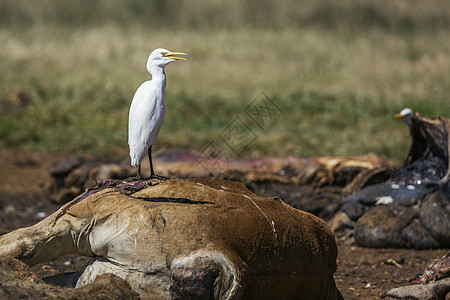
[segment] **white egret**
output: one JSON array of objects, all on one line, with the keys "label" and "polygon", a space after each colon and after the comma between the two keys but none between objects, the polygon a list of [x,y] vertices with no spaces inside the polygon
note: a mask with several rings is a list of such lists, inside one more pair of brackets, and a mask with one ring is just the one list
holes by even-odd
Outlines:
[{"label": "white egret", "polygon": [[128,142],[130,150],[131,164],[134,167],[138,167],[137,176],[141,179],[141,161],[148,155],[151,173],[150,178],[164,178],[155,174],[153,168],[151,152],[152,146],[155,141],[163,122],[165,114],[164,94],[166,83],[166,76],[164,67],[171,62],[178,60],[187,60],[175,55],[187,55],[186,53],[178,52],[172,52],[165,49],[159,48],[150,53],[147,63],[147,71],[151,74],[152,79],[141,84],[135,93],[131,104],[129,114],[128,135]]}]

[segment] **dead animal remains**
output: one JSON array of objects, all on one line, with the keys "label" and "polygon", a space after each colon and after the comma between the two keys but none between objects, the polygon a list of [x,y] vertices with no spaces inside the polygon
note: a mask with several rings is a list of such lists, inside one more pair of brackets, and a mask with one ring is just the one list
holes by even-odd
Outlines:
[{"label": "dead animal remains", "polygon": [[73,253],[94,257],[84,268],[75,274],[54,278],[53,282],[74,287],[80,287],[92,283],[98,275],[110,273],[126,280],[133,290],[146,299],[342,299],[333,278],[336,267],[337,247],[332,233],[328,225],[313,215],[292,208],[278,198],[265,198],[256,196],[239,183],[215,179],[174,179],[163,182],[156,181],[132,181],[110,180],[72,200],[46,219],[31,227],[16,230],[0,237],[0,255],[18,258],[30,266],[64,254]]}]

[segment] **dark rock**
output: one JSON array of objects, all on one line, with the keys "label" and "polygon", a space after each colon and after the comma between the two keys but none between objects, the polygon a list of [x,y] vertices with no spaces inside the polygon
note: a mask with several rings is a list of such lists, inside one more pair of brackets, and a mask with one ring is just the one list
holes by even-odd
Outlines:
[{"label": "dark rock", "polygon": [[412,222],[401,231],[404,233],[407,248],[423,249],[438,248],[440,246],[439,242],[435,240],[433,236],[427,231],[419,219],[416,218],[411,221]]},{"label": "dark rock", "polygon": [[361,246],[377,248],[385,248],[389,247],[398,248],[408,246],[408,241],[403,231],[404,228],[410,224],[414,217],[417,217],[418,212],[411,208],[396,206],[377,206],[366,213],[356,222],[354,234],[356,243],[357,245]]},{"label": "dark rock", "polygon": [[434,193],[425,199],[422,204],[420,210],[420,220],[423,225],[433,237],[437,240],[441,247],[450,247],[450,201],[441,193]]},{"label": "dark rock", "polygon": [[[414,206],[406,205],[400,205],[405,202],[394,201],[388,205],[382,204],[369,206],[356,201],[345,201],[341,209],[351,220],[355,221],[355,230],[354,234],[356,243],[361,246],[372,247],[403,247],[421,249],[448,247],[450,239],[450,202],[441,191],[436,191],[429,194],[425,194],[420,202],[415,200],[418,204]],[[336,229],[340,226],[336,224]]]}]

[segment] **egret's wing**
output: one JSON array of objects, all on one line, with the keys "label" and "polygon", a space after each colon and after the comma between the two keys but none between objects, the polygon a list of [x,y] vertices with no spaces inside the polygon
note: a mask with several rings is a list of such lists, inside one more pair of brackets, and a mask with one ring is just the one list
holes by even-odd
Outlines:
[{"label": "egret's wing", "polygon": [[129,118],[129,136],[128,141],[130,148],[130,155],[135,166],[139,164],[145,156],[149,147],[154,143],[161,127],[164,118],[165,110],[162,92],[162,89],[151,81],[147,81],[142,84],[135,93],[130,109]]},{"label": "egret's wing", "polygon": [[133,98],[129,113],[128,136],[128,142],[130,149],[130,155],[132,159],[136,159],[140,162],[145,157],[147,149],[147,142],[151,129],[149,123],[155,113],[156,94],[153,88],[149,81],[142,84],[137,90]]}]

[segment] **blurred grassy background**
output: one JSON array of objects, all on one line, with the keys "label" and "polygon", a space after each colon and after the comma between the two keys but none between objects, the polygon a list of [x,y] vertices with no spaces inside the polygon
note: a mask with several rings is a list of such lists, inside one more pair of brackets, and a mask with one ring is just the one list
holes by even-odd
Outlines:
[{"label": "blurred grassy background", "polygon": [[[450,90],[450,2],[443,0],[420,1],[416,0],[381,1],[367,0],[244,1],[114,0],[41,1],[0,0],[0,105],[0,146],[42,152],[75,152],[120,159],[127,156],[127,127],[128,109],[133,95],[139,84],[149,78],[145,66],[148,55],[154,48],[161,47],[189,53],[188,62],[178,62],[167,66],[166,118],[156,144],[155,149],[178,148],[201,151],[211,140],[231,157],[236,158],[220,139],[220,134],[234,117],[241,115],[258,137],[242,157],[299,155],[308,156],[375,153],[393,161],[400,161],[406,154],[410,142],[407,126],[393,120],[392,115],[407,106],[424,114],[450,116],[450,102],[447,97]],[[262,130],[245,118],[244,110],[263,91],[281,108],[281,116],[276,117]]]}]

